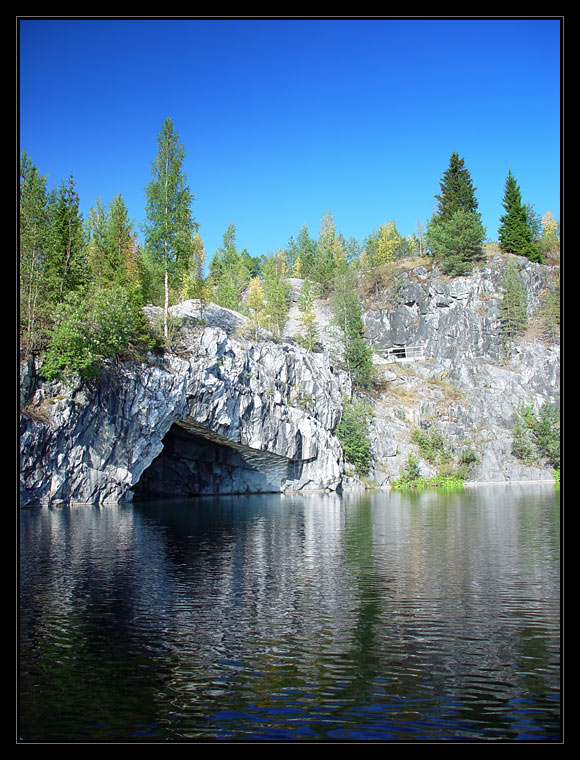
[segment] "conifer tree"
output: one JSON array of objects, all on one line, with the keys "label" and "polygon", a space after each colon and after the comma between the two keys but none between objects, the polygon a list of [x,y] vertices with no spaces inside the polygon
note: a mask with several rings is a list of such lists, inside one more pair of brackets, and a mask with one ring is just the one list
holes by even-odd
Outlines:
[{"label": "conifer tree", "polygon": [[221,306],[234,310],[239,310],[243,292],[249,282],[251,275],[247,257],[237,252],[236,243],[236,232],[234,223],[230,223],[223,236],[223,244],[216,252],[210,264],[210,275],[216,303]]},{"label": "conifer tree", "polygon": [[449,220],[457,210],[462,209],[469,213],[476,212],[478,207],[478,203],[475,196],[475,191],[469,171],[465,166],[465,159],[459,157],[458,152],[453,152],[450,158],[449,167],[445,172],[440,183],[441,193],[435,197],[438,202],[438,208],[436,214],[437,218],[442,221]]},{"label": "conifer tree", "polygon": [[40,175],[27,153],[23,151],[20,164],[19,233],[20,259],[20,324],[22,343],[24,348],[33,352],[42,340],[42,328],[45,321],[45,291],[46,287],[44,271],[48,234],[49,217],[48,196],[45,177]]},{"label": "conifer tree", "polygon": [[474,261],[482,256],[482,246],[485,235],[485,229],[481,221],[481,215],[477,210],[478,204],[470,174],[464,165],[464,160],[455,152],[451,155],[449,167],[444,174],[440,185],[442,194],[434,196],[438,202],[438,208],[428,225],[425,237],[425,242],[445,272],[454,275],[468,274]]},{"label": "conifer tree", "polygon": [[204,275],[204,269],[206,257],[205,249],[203,241],[198,231],[196,231],[193,238],[192,242],[190,258],[186,265],[182,285],[182,295],[184,300],[191,299],[195,299],[199,301],[200,313],[200,317],[203,317],[203,312],[206,304],[210,296],[210,290],[208,282]]},{"label": "conifer tree", "polygon": [[510,169],[506,178],[503,203],[505,214],[500,217],[499,240],[500,247],[503,252],[523,256],[535,262],[541,262],[541,253],[532,240],[532,233],[526,208],[522,202],[521,192],[515,178]]},{"label": "conifer tree", "polygon": [[359,295],[351,272],[346,272],[336,281],[333,301],[334,323],[339,328],[341,344],[343,364],[352,382],[359,387],[367,387],[370,383],[373,371],[372,350],[364,335],[364,325]]},{"label": "conifer tree", "polygon": [[526,296],[519,272],[519,268],[515,260],[510,259],[506,266],[502,282],[503,294],[500,317],[500,332],[507,350],[511,344],[523,330],[527,322],[527,307]]}]

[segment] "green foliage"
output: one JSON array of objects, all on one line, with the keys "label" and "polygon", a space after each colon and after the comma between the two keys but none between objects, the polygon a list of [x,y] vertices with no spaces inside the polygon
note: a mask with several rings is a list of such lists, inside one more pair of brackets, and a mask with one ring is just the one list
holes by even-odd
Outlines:
[{"label": "green foliage", "polygon": [[450,158],[448,170],[446,170],[440,183],[441,194],[434,196],[438,202],[436,217],[442,221],[449,221],[457,211],[462,210],[469,214],[477,213],[478,203],[475,196],[475,191],[469,171],[465,166],[465,158],[460,158],[457,152],[453,152]]},{"label": "green foliage", "polygon": [[533,228],[534,220],[530,218],[528,209],[523,204],[520,189],[510,169],[505,184],[503,204],[506,213],[500,217],[499,240],[501,250],[505,253],[510,253],[526,257],[532,261],[541,262],[542,258],[540,251],[533,241],[534,232]]},{"label": "green foliage", "polygon": [[303,281],[302,289],[298,301],[298,307],[300,314],[299,321],[301,332],[295,339],[309,351],[313,351],[316,345],[318,338],[318,327],[314,310],[314,300],[310,281],[307,279]]},{"label": "green foliage", "polygon": [[265,301],[265,319],[267,325],[277,338],[281,337],[288,316],[290,301],[290,291],[287,281],[288,273],[286,263],[282,255],[278,253],[267,257],[262,266],[263,278],[263,289]]},{"label": "green foliage", "polygon": [[339,328],[341,344],[343,365],[355,386],[362,387],[368,387],[372,379],[373,371],[372,349],[364,336],[364,326],[359,295],[351,272],[346,272],[335,281],[335,288],[333,301],[334,323]]},{"label": "green foliage", "polygon": [[430,428],[427,430],[422,430],[415,428],[411,435],[411,441],[418,446],[421,457],[432,464],[446,464],[452,461],[452,454],[446,447],[445,441],[441,431],[436,428]]},{"label": "green foliage", "polygon": [[48,316],[45,301],[46,285],[44,267],[48,243],[49,209],[49,199],[46,184],[46,178],[40,175],[27,153],[23,150],[20,167],[20,207],[19,230],[20,262],[20,334],[23,347],[32,353],[42,342],[43,332]]},{"label": "green foliage", "polygon": [[542,321],[543,337],[552,342],[559,341],[561,320],[561,306],[560,275],[555,276],[544,297],[542,309],[540,315]]},{"label": "green foliage", "polygon": [[232,222],[224,233],[222,246],[216,252],[210,264],[210,279],[215,301],[219,305],[234,310],[240,310],[242,295],[250,280],[252,274],[247,257],[237,251],[236,244],[236,233],[235,226]]},{"label": "green foliage", "polygon": [[512,453],[526,464],[531,465],[538,462],[545,462],[555,469],[560,468],[560,423],[558,406],[546,400],[542,405],[538,413],[536,413],[532,404],[520,403],[514,413],[514,424],[512,430]]},{"label": "green foliage", "polygon": [[368,426],[371,413],[369,405],[363,400],[356,400],[351,402],[344,400],[341,421],[337,429],[337,435],[344,452],[345,460],[354,466],[359,476],[368,473],[372,459],[371,442],[368,433]]},{"label": "green foliage", "polygon": [[151,271],[162,273],[164,285],[164,316],[167,324],[170,285],[178,278],[191,253],[192,239],[198,225],[193,219],[191,209],[194,197],[186,183],[186,178],[182,170],[185,154],[184,149],[173,126],[172,118],[166,118],[158,137],[158,150],[153,166],[152,180],[146,188],[146,204],[145,243],[152,264]]},{"label": "green foliage", "polygon": [[464,208],[460,208],[449,216],[443,219],[435,217],[429,222],[425,238],[426,245],[432,252],[441,269],[448,275],[457,276],[469,274],[472,270],[473,264],[483,257],[483,243],[485,236],[485,231],[479,214],[468,212]]},{"label": "green foliage", "polygon": [[404,467],[399,478],[391,482],[391,488],[396,490],[419,489],[440,488],[448,490],[463,490],[463,477],[458,474],[442,474],[429,478],[425,478],[420,475],[420,469],[418,460],[414,454],[409,453]]},{"label": "green foliage", "polygon": [[121,285],[113,288],[99,289],[90,293],[73,292],[56,308],[55,322],[49,334],[48,347],[43,358],[42,374],[48,380],[78,374],[82,377],[93,377],[99,374],[102,360],[120,355],[126,350],[132,340],[149,341],[141,313],[132,301],[130,292]]},{"label": "green foliage", "polygon": [[521,334],[527,324],[527,302],[525,290],[523,286],[516,261],[510,259],[507,263],[502,281],[503,297],[500,314],[500,332],[507,346]]},{"label": "green foliage", "polygon": [[438,202],[437,212],[428,224],[425,237],[425,244],[434,255],[438,263],[447,275],[464,275],[470,272],[475,261],[482,257],[483,253],[482,247],[486,232],[481,220],[481,216],[477,210],[478,206],[470,174],[464,165],[464,160],[455,151],[451,156],[449,165],[440,184],[442,194],[434,196]]}]

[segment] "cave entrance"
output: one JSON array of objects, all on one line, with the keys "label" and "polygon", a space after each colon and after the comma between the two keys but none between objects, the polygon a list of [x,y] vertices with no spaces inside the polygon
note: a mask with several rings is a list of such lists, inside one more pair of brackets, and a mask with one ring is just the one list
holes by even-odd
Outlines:
[{"label": "cave entrance", "polygon": [[135,500],[148,498],[181,497],[215,494],[253,493],[281,492],[283,483],[290,477],[295,462],[279,455],[248,448],[230,441],[205,429],[193,420],[189,418],[172,425],[163,440],[163,449],[144,472],[133,490]]}]

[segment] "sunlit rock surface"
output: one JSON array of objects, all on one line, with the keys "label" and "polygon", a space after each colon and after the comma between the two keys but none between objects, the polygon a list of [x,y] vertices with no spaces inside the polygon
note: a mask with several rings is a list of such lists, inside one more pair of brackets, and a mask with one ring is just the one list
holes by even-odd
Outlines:
[{"label": "sunlit rock surface", "polygon": [[[341,369],[329,302],[316,302],[321,350],[309,354],[293,340],[300,323],[296,303],[301,281],[292,280],[293,303],[282,342],[262,333],[256,338],[247,317],[209,303],[200,315],[200,303],[189,300],[170,309],[180,325],[172,352],[140,362],[110,363],[96,382],[42,383],[37,361],[21,364],[21,505],[118,502],[136,497],[301,490],[337,489],[354,483],[347,477],[336,431],[350,384]],[[514,412],[520,403],[560,402],[560,347],[524,336],[507,356],[499,331],[505,257],[498,256],[467,277],[447,279],[433,267],[413,266],[400,274],[396,286],[377,287],[364,301],[365,334],[375,349],[377,383],[368,396],[374,414],[369,429],[374,457],[368,480],[383,487],[400,475],[409,453],[419,453],[411,438],[412,429],[438,427],[454,454],[470,445],[480,460],[470,476],[475,482],[551,480],[551,469],[541,462],[526,467],[512,455]],[[557,269],[519,259],[530,315],[537,314]],[[421,359],[385,362],[386,351],[419,345]],[[153,322],[161,310],[148,306],[145,312]],[[430,476],[436,469],[422,460],[422,473]]]}]

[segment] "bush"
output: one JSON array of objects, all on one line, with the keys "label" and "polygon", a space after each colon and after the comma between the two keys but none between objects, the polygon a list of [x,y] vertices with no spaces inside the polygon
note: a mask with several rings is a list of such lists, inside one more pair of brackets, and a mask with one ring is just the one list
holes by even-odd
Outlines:
[{"label": "bush", "polygon": [[370,415],[370,406],[365,402],[361,400],[354,402],[347,402],[343,403],[342,419],[337,429],[337,435],[344,452],[345,460],[354,466],[358,476],[368,473],[372,459],[371,452],[372,445],[368,435],[368,422]]},{"label": "bush", "polygon": [[555,469],[560,468],[560,424],[558,406],[546,400],[536,415],[532,405],[521,403],[514,412],[514,424],[512,432],[512,454],[527,464],[532,464],[540,460],[545,462]]},{"label": "bush", "polygon": [[92,293],[73,292],[57,309],[54,324],[50,332],[48,346],[43,358],[42,373],[47,380],[78,373],[83,378],[93,377],[99,374],[102,360],[116,356],[126,350],[132,337],[145,338],[144,328],[128,290],[122,287],[100,289]]}]

